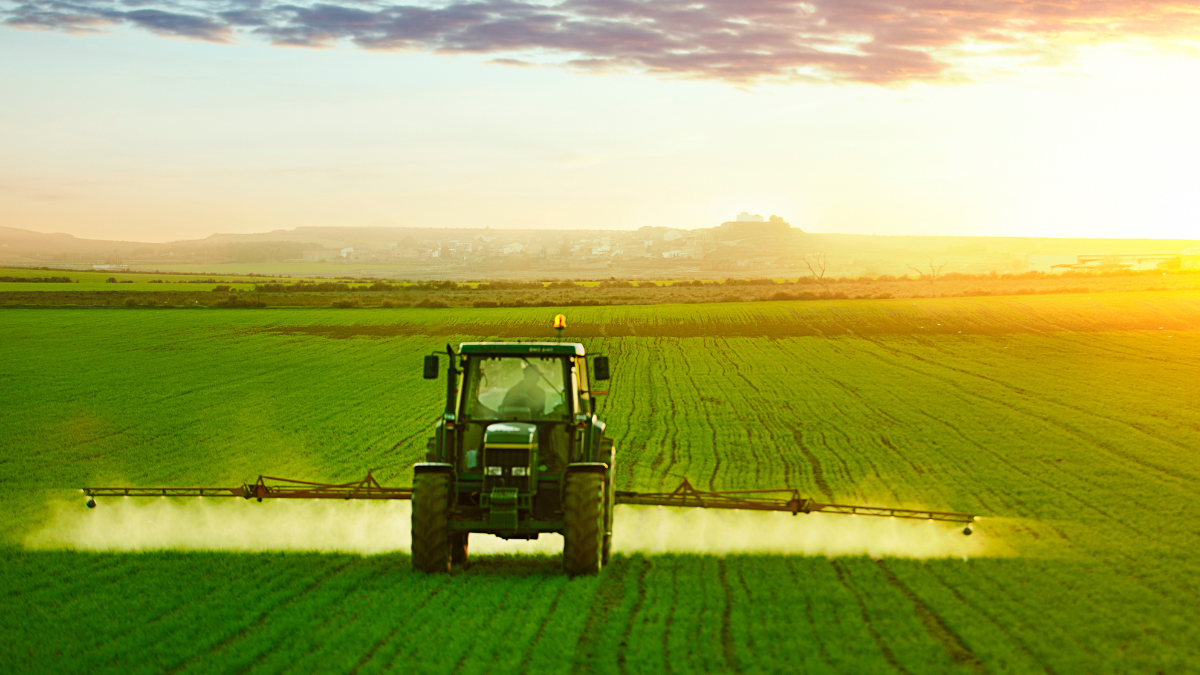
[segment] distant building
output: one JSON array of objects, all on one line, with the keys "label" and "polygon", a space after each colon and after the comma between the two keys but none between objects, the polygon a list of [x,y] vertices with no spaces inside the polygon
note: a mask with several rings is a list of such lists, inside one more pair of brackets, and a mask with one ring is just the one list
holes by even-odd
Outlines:
[{"label": "distant building", "polygon": [[354,256],[354,247],[348,247],[340,250],[340,254],[342,258],[347,259],[352,259]]},{"label": "distant building", "polygon": [[684,236],[683,233],[678,230],[673,229],[669,229],[664,233],[663,238],[664,241],[671,241],[675,240],[680,239]]},{"label": "distant building", "polygon": [[764,219],[761,215],[753,214],[743,211],[736,218],[736,222],[764,222]]}]

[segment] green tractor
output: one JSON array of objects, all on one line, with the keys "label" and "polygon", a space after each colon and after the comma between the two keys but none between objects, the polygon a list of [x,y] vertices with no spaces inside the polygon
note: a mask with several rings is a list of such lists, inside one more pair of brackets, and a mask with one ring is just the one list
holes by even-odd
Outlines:
[{"label": "green tractor", "polygon": [[[446,407],[427,446],[426,461],[415,465],[412,492],[412,559],[415,569],[436,573],[467,562],[469,534],[486,533],[505,539],[536,539],[544,533],[560,533],[564,539],[563,566],[569,576],[597,573],[608,561],[611,547],[614,499],[615,448],[597,414],[596,396],[608,393],[595,390],[591,380],[609,380],[608,357],[596,356],[589,365],[583,345],[577,343],[470,342],[461,344],[457,352],[448,344]],[[438,355],[425,356],[424,378],[437,379],[440,369]]]}]

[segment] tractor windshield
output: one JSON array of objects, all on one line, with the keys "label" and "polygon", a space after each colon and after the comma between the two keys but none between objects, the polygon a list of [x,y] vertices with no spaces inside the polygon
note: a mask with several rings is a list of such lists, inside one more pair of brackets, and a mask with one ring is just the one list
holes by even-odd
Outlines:
[{"label": "tractor windshield", "polygon": [[566,375],[568,366],[562,357],[517,356],[471,357],[467,371],[465,410],[467,418],[475,420],[541,420],[570,421],[572,412],[569,408],[572,392],[568,390],[570,381]]}]

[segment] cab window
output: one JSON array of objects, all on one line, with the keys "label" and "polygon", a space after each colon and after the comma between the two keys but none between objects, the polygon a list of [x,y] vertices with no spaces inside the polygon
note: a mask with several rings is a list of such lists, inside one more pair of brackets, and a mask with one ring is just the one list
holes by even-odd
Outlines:
[{"label": "cab window", "polygon": [[517,356],[471,357],[466,373],[465,414],[470,420],[570,420],[570,394],[567,361],[561,357]]}]

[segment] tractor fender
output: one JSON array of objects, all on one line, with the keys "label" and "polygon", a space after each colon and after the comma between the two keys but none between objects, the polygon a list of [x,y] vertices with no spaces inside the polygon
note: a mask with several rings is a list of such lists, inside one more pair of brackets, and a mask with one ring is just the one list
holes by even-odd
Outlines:
[{"label": "tractor fender", "polygon": [[448,463],[432,462],[423,462],[414,464],[414,474],[437,473],[453,473],[453,465]]},{"label": "tractor fender", "polygon": [[566,469],[566,474],[575,473],[590,473],[607,474],[608,468],[608,464],[601,462],[581,462],[569,464]]}]

